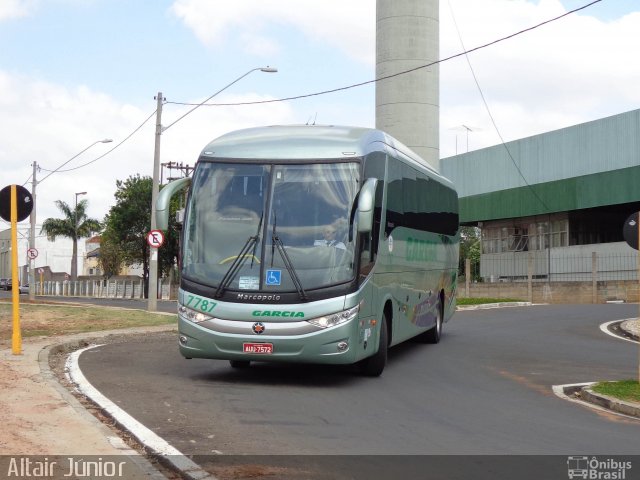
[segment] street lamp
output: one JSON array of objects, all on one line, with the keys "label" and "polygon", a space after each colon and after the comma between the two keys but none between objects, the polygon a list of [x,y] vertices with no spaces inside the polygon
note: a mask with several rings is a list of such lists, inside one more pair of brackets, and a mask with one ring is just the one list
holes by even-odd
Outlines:
[{"label": "street lamp", "polygon": [[[30,249],[35,249],[36,204],[36,186],[57,171],[98,143],[109,143],[114,140],[107,138],[92,143],[51,172],[41,180],[37,181],[36,177],[37,171],[37,162],[33,161],[32,188],[32,195],[33,207],[30,216],[30,230],[29,245]],[[35,300],[35,282],[34,261],[32,258],[29,263],[29,300]]]},{"label": "street lamp", "polygon": [[[162,133],[213,98],[248,75],[255,71],[259,71],[267,73],[277,73],[277,68],[267,66],[254,68],[250,70],[222,88],[191,109],[167,126],[163,128],[161,123],[163,99],[162,92],[158,92],[156,99],[157,103],[154,158],[151,213],[151,230],[156,230],[156,203],[159,191],[160,150]],[[150,247],[149,262],[148,311],[157,311],[158,252],[158,248]]]}]

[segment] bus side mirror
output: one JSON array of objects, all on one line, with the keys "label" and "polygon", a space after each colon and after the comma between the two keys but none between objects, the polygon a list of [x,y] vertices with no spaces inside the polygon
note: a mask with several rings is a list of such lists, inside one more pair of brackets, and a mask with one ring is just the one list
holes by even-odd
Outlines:
[{"label": "bus side mirror", "polygon": [[178,191],[188,186],[191,181],[190,176],[173,181],[166,185],[160,190],[156,203],[156,224],[158,229],[165,230],[168,228],[169,214],[169,208],[171,197]]},{"label": "bus side mirror", "polygon": [[358,232],[368,232],[372,230],[375,198],[376,189],[378,180],[375,178],[368,178],[361,189],[359,194],[357,216],[357,228]]}]

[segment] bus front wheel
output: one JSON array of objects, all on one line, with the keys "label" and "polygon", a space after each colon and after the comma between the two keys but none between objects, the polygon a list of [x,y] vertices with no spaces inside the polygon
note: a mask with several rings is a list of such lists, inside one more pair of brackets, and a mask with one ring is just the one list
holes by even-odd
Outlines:
[{"label": "bus front wheel", "polygon": [[359,364],[360,371],[363,375],[373,377],[380,376],[386,366],[388,350],[388,335],[386,314],[383,314],[380,330],[378,349],[374,355],[363,360]]}]

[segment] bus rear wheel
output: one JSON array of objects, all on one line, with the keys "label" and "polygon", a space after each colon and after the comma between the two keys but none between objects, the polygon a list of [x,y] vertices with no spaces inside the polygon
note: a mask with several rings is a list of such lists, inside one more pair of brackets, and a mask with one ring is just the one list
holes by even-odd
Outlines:
[{"label": "bus rear wheel", "polygon": [[386,366],[388,353],[388,335],[386,314],[383,314],[380,330],[378,349],[375,354],[359,362],[358,366],[359,366],[360,373],[366,376],[375,377],[380,376]]},{"label": "bus rear wheel", "polygon": [[432,344],[436,344],[440,341],[442,333],[443,321],[443,309],[441,303],[439,302],[436,309],[436,323],[434,327],[423,333],[422,333],[415,338],[422,343]]}]

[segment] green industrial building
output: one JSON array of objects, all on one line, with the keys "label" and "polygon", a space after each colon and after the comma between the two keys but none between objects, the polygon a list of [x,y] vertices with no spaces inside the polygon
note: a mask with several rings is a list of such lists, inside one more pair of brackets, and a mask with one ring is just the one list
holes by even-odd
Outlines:
[{"label": "green industrial building", "polygon": [[[591,258],[597,254],[599,272],[610,272],[610,279],[636,279],[634,256],[637,252],[630,248],[623,239],[623,224],[631,214],[640,210],[640,109],[448,158],[441,159],[441,173],[456,184],[460,198],[460,220],[462,224],[480,227],[482,247],[481,276],[488,281],[510,281],[527,278],[527,260],[533,257],[536,279],[580,280],[580,273],[591,272]],[[628,258],[632,260],[621,263],[620,258]]]}]

